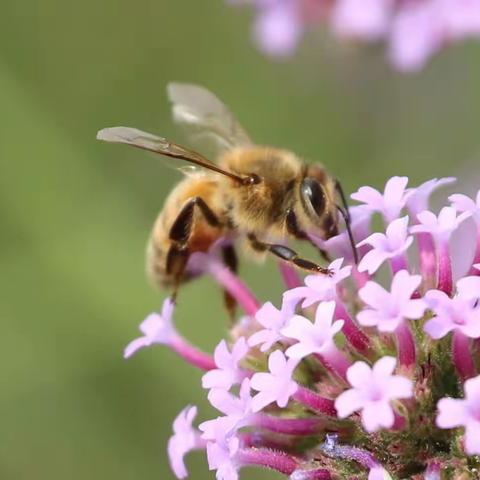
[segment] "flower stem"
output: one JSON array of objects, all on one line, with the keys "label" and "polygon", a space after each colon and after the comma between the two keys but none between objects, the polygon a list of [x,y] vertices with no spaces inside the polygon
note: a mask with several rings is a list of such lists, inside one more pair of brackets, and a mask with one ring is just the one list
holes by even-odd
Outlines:
[{"label": "flower stem", "polygon": [[212,356],[198,349],[191,344],[180,335],[176,335],[169,344],[170,348],[182,358],[192,365],[202,370],[208,371],[217,368]]},{"label": "flower stem", "polygon": [[344,320],[344,325],[342,331],[349,343],[358,351],[365,354],[370,347],[370,343],[368,338],[354,322],[341,302],[337,300],[336,304],[334,316],[335,319],[340,319]]},{"label": "flower stem", "polygon": [[334,406],[334,401],[328,398],[322,397],[315,392],[302,386],[298,386],[298,388],[293,397],[294,400],[302,404],[311,410],[325,415],[332,416],[336,416],[336,410]]},{"label": "flower stem", "polygon": [[301,286],[302,284],[300,277],[298,274],[297,270],[290,265],[285,262],[281,261],[278,264],[280,272],[287,289],[292,289]]},{"label": "flower stem", "polygon": [[[256,298],[247,286],[228,268],[218,259],[212,256],[204,255],[205,257],[201,263],[201,265],[205,271],[211,275],[222,287],[232,295],[245,312],[247,315],[254,316],[260,306]],[[197,256],[202,254],[196,254]]]},{"label": "flower stem", "polygon": [[290,476],[298,467],[298,460],[294,457],[283,452],[268,449],[254,448],[242,448],[236,454],[236,460],[243,466],[262,466]]},{"label": "flower stem", "polygon": [[312,435],[322,430],[325,424],[322,419],[314,417],[310,418],[282,418],[260,413],[254,415],[253,419],[253,423],[255,426],[269,430],[273,432],[291,435]]},{"label": "flower stem", "polygon": [[390,265],[392,272],[393,275],[402,270],[404,270],[408,271],[408,264],[407,260],[406,255],[402,254],[397,256],[390,259]]},{"label": "flower stem", "polygon": [[419,252],[420,268],[425,284],[430,287],[433,287],[436,271],[436,257],[434,240],[431,233],[421,232],[417,234],[417,243]]},{"label": "flower stem", "polygon": [[396,331],[395,331],[397,343],[398,356],[400,365],[408,368],[414,365],[416,360],[415,343],[413,335],[409,326],[404,320],[398,327]]},{"label": "flower stem", "polygon": [[476,375],[476,370],[470,350],[470,341],[468,337],[458,330],[453,333],[452,342],[452,351],[453,361],[458,373],[463,380],[470,378]]},{"label": "flower stem", "polygon": [[439,245],[438,254],[438,289],[444,291],[447,295],[451,295],[453,289],[452,272],[452,268],[450,254],[448,244],[448,240]]},{"label": "flower stem", "polygon": [[346,379],[346,373],[347,369],[351,366],[351,363],[345,354],[344,354],[338,349],[333,345],[332,345],[330,349],[322,354],[318,354],[319,359],[323,363],[335,373],[343,379]]}]

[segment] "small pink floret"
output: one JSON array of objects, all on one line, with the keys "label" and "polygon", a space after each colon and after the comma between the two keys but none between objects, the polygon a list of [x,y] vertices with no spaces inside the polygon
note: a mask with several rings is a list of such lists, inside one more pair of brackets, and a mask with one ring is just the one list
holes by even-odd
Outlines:
[{"label": "small pink floret", "polygon": [[388,226],[385,234],[381,233],[374,233],[357,245],[360,247],[364,245],[369,245],[373,248],[366,253],[359,263],[358,268],[360,272],[366,271],[370,274],[374,274],[387,259],[394,259],[402,255],[406,252],[413,242],[413,237],[408,235],[408,226],[409,218],[406,216],[392,221]]},{"label": "small pink floret", "polygon": [[375,282],[369,281],[363,288],[359,290],[359,295],[367,307],[357,314],[357,319],[362,326],[376,326],[380,332],[394,332],[405,319],[417,319],[423,316],[427,305],[423,299],[411,299],[412,295],[420,285],[421,281],[421,275],[410,275],[406,270],[402,270],[396,273],[392,281],[391,291],[389,292]]},{"label": "small pink floret", "polygon": [[251,380],[251,388],[259,392],[253,397],[252,404],[252,408],[254,412],[258,412],[271,403],[276,403],[280,408],[285,408],[290,398],[298,390],[298,385],[292,379],[292,375],[299,361],[292,359],[287,359],[282,351],[276,349],[269,357],[268,361],[269,373],[263,372],[255,373]]},{"label": "small pink floret", "polygon": [[218,388],[228,390],[234,385],[240,383],[246,376],[245,372],[240,365],[240,361],[247,355],[249,348],[245,338],[241,337],[235,342],[230,351],[225,340],[222,340],[215,349],[214,356],[215,363],[218,368],[208,371],[202,378],[202,386],[207,389]]},{"label": "small pink floret", "polygon": [[199,432],[191,426],[197,414],[197,407],[193,406],[189,406],[182,410],[174,421],[173,426],[174,435],[169,439],[167,449],[171,468],[177,478],[182,479],[186,478],[188,474],[184,461],[185,455],[192,450],[199,447]]},{"label": "small pink floret", "polygon": [[129,343],[124,350],[124,358],[128,358],[142,348],[155,344],[168,344],[174,339],[177,334],[172,321],[172,317],[174,309],[174,303],[170,298],[166,298],[163,304],[161,314],[155,313],[150,314],[141,324],[139,328],[143,335]]},{"label": "small pink floret", "polygon": [[443,398],[437,403],[438,411],[438,415],[436,421],[437,427],[447,429],[461,427],[465,427],[465,450],[468,455],[480,455],[480,375],[465,381],[464,387],[465,399]]},{"label": "small pink floret", "polygon": [[373,432],[383,428],[389,428],[393,426],[395,417],[391,402],[398,399],[407,398],[413,396],[413,385],[411,381],[403,376],[393,375],[397,360],[393,357],[384,356],[371,367],[363,361],[357,361],[347,371],[347,379],[353,388],[344,392],[336,399],[335,404],[339,418],[345,418],[357,411],[361,411],[362,424],[367,432]]}]

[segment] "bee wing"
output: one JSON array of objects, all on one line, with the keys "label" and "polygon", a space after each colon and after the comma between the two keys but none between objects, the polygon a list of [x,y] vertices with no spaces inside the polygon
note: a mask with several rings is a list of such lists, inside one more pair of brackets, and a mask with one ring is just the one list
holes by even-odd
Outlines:
[{"label": "bee wing", "polygon": [[247,133],[235,118],[226,105],[211,92],[203,87],[194,84],[170,83],[167,87],[167,94],[172,104],[172,113],[174,121],[185,128],[189,132],[191,140],[201,142],[206,140],[212,142],[218,153],[238,146],[250,145],[252,143]]},{"label": "bee wing", "polygon": [[134,128],[120,126],[102,129],[97,134],[97,139],[108,142],[126,144],[131,146],[163,155],[176,159],[184,160],[200,167],[208,169],[227,176],[237,181],[242,182],[242,178],[230,172],[225,171],[217,165],[196,152],[195,152],[164,138]]}]

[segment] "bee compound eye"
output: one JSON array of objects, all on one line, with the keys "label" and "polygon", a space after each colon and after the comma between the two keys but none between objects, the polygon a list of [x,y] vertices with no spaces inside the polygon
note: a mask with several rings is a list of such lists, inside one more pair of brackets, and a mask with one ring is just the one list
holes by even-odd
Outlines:
[{"label": "bee compound eye", "polygon": [[307,177],[302,181],[301,186],[301,195],[305,208],[319,217],[324,213],[326,206],[326,197],[325,192],[323,188],[318,181],[312,178]]}]

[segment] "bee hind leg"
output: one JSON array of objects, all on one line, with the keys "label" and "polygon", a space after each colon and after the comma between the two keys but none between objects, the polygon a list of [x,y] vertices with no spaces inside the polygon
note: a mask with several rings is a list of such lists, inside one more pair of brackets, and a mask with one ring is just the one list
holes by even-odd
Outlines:
[{"label": "bee hind leg", "polygon": [[283,245],[263,242],[257,239],[255,235],[251,234],[247,236],[253,249],[260,252],[268,251],[282,260],[292,264],[297,267],[312,273],[319,273],[329,275],[333,273],[327,268],[322,267],[315,263],[303,258],[299,257],[297,252]]},{"label": "bee hind leg", "polygon": [[201,197],[193,197],[184,205],[169,231],[169,238],[172,243],[167,254],[166,270],[168,275],[172,276],[174,285],[172,295],[173,300],[176,300],[180,283],[188,262],[191,252],[189,248],[189,243],[191,238],[195,209],[199,209],[208,223],[213,226],[220,227],[221,223],[216,215]]}]

